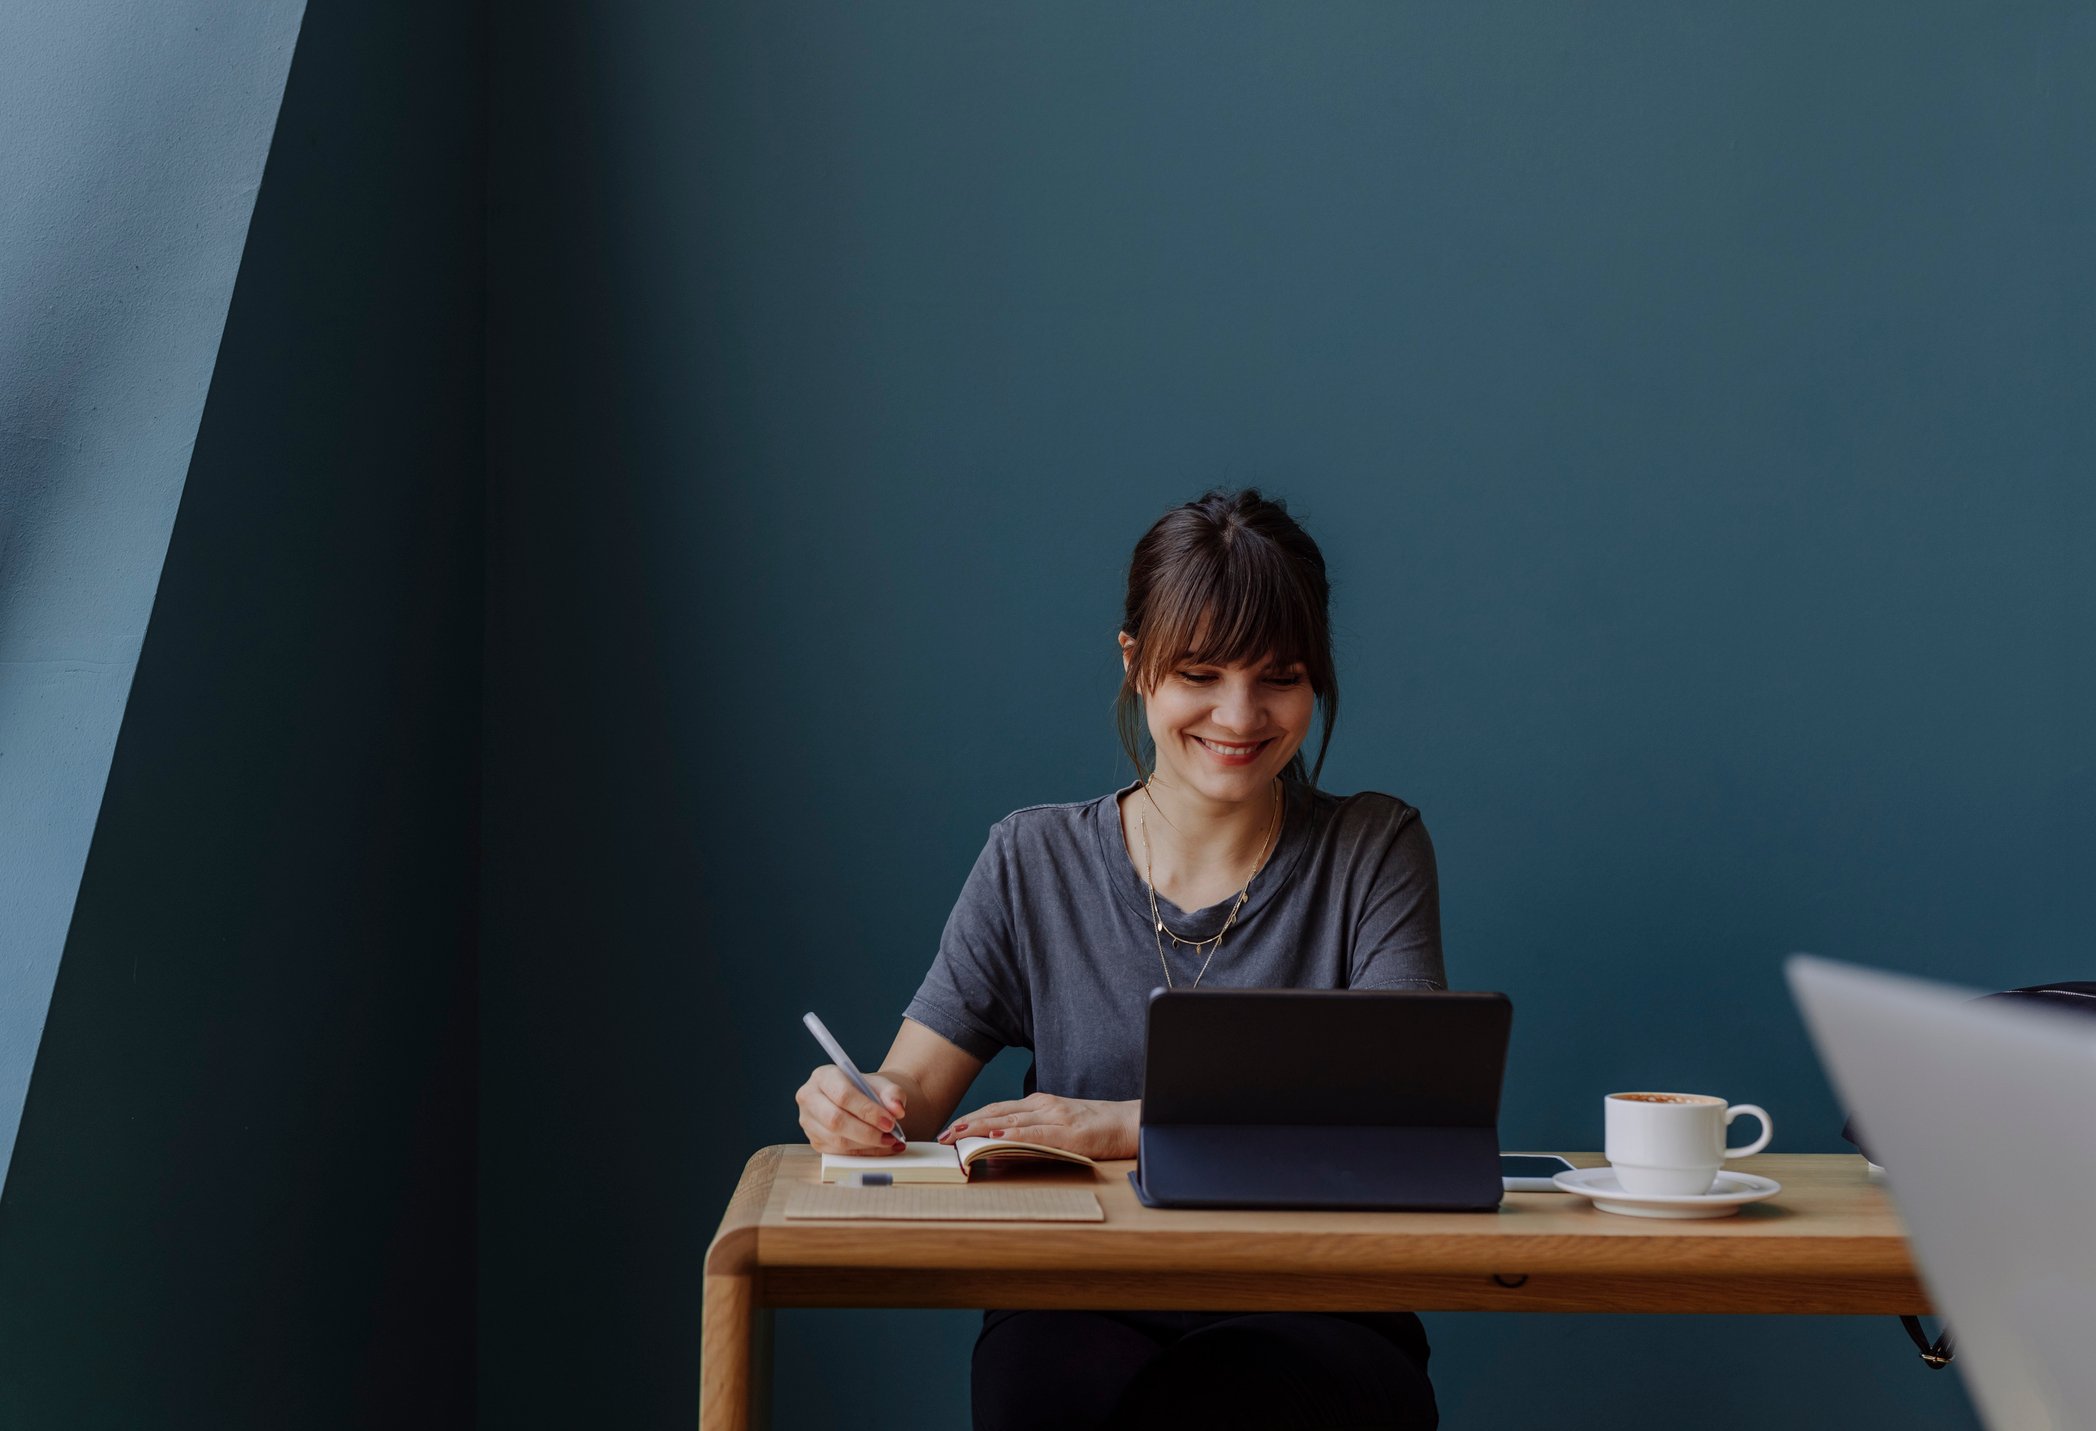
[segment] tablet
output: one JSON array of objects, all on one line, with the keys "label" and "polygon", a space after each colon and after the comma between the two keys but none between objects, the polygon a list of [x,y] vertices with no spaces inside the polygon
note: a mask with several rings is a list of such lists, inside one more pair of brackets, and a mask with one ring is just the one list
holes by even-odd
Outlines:
[{"label": "tablet", "polygon": [[1161,1207],[1492,1210],[1502,1201],[1497,1118],[1511,1018],[1511,1001],[1502,993],[1359,990],[1203,990],[1157,991],[1149,1005],[1136,1189],[1144,1203]]}]

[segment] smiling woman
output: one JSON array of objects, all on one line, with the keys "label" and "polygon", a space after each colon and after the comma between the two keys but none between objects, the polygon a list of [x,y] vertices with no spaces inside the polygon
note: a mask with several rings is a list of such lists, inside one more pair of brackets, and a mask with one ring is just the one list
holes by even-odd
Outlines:
[{"label": "smiling woman", "polygon": [[[1255,489],[1233,494],[1213,492],[1164,516],[1140,539],[1131,562],[1120,640],[1125,671],[1115,710],[1123,747],[1139,773],[1146,770],[1138,739],[1138,704],[1147,696],[1151,717],[1150,732],[1161,759],[1171,742],[1159,737],[1157,710],[1175,694],[1166,678],[1193,685],[1213,684],[1220,668],[1256,664],[1284,690],[1299,690],[1304,724],[1264,770],[1285,770],[1289,778],[1315,787],[1336,719],[1339,686],[1331,653],[1328,579],[1320,550],[1280,502],[1267,500]],[[1324,727],[1316,765],[1307,769],[1300,755],[1312,699],[1324,707]],[[1209,730],[1217,740],[1228,742],[1232,732]]]},{"label": "smiling woman", "polygon": [[[1094,801],[1022,808],[995,824],[947,922],[938,952],[866,1097],[833,1065],[817,1069],[797,1093],[801,1125],[814,1146],[828,1152],[894,1152],[910,1137],[1012,1136],[1109,1159],[1136,1156],[1145,1010],[1153,987],[1444,988],[1434,854],[1416,809],[1384,793],[1332,796],[1315,785],[1337,711],[1325,567],[1316,545],[1279,503],[1249,490],[1213,493],[1164,514],[1135,547],[1118,641],[1124,673],[1116,720],[1137,780]],[[990,1312],[976,1346],[972,1399],[978,1428],[1175,1425],[1199,1420],[1210,1427],[1433,1427],[1437,1422],[1423,1329],[1411,1314]],[[1008,1045],[1033,1050],[1025,1097],[952,1117],[984,1063]],[[1321,704],[1324,730],[1315,766],[1301,755]]]}]

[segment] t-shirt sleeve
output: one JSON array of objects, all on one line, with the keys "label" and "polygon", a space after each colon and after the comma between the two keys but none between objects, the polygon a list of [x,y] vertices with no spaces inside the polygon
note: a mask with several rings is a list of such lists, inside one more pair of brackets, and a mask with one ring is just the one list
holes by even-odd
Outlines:
[{"label": "t-shirt sleeve", "polygon": [[1349,987],[1375,989],[1445,989],[1435,856],[1431,841],[1416,811],[1401,805],[1393,823],[1363,851],[1370,870],[1349,962]]},{"label": "t-shirt sleeve", "polygon": [[970,1054],[986,1061],[1006,1046],[1031,1047],[1031,1007],[1014,934],[1014,864],[1007,822],[995,824],[964,885],[943,930],[936,956],[919,989],[904,1011],[904,1016],[932,1030]]}]

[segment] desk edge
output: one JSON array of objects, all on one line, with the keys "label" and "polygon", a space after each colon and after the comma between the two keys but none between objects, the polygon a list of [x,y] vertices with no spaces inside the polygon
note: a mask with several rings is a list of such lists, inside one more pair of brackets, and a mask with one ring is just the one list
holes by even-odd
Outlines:
[{"label": "desk edge", "polygon": [[707,1250],[704,1266],[706,1276],[743,1276],[755,1269],[758,1229],[785,1145],[772,1145],[759,1149],[747,1162],[717,1230]]}]

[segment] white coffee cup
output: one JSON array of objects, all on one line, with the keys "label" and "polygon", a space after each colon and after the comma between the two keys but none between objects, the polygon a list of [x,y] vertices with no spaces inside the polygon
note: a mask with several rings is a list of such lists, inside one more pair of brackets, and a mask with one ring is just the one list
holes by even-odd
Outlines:
[{"label": "white coffee cup", "polygon": [[[1762,1151],[1771,1140],[1773,1129],[1768,1113],[1751,1104],[1729,1105],[1718,1097],[1679,1093],[1631,1092],[1609,1094],[1605,1099],[1605,1153],[1624,1192],[1692,1197],[1710,1192],[1723,1161]],[[1725,1146],[1727,1125],[1740,1114],[1752,1114],[1763,1124],[1760,1137],[1744,1147]]]}]

